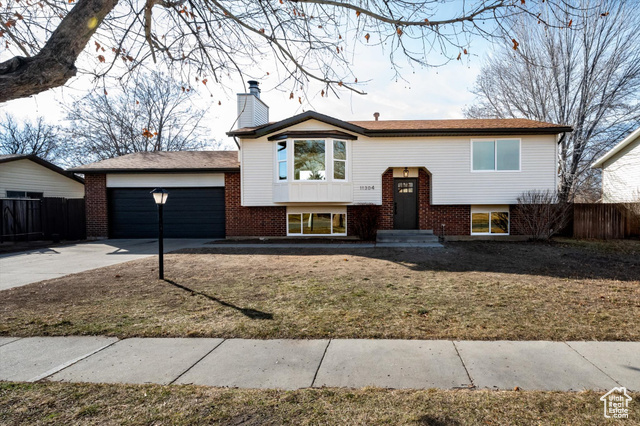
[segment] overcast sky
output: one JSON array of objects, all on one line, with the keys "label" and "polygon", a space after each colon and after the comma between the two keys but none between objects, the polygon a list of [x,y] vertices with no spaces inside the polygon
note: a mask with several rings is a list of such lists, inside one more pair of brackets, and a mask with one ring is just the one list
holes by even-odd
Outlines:
[{"label": "overcast sky", "polygon": [[[463,118],[462,109],[474,100],[469,90],[478,75],[483,58],[488,55],[491,44],[484,40],[475,40],[469,49],[470,55],[463,61],[454,61],[439,68],[404,68],[402,75],[407,81],[394,79],[395,73],[390,67],[388,58],[376,47],[365,49],[357,56],[354,69],[359,81],[370,81],[361,87],[368,94],[358,95],[346,90],[341,90],[339,99],[332,94],[328,97],[320,97],[321,86],[311,86],[307,91],[308,98],[301,105],[296,96],[292,101],[288,94],[275,89],[280,80],[274,73],[260,82],[262,91],[261,99],[270,107],[270,121],[286,118],[306,110],[314,110],[344,120],[372,120],[374,111],[380,113],[380,119],[434,119]],[[29,98],[16,100],[0,105],[0,112],[9,112],[19,117],[32,118],[42,115],[50,122],[64,124],[65,115],[61,103],[70,104],[72,98],[86,94],[93,86],[88,77],[79,77],[70,81],[65,87],[51,90]],[[210,130],[212,139],[225,141],[231,146],[235,146],[225,134],[236,120],[235,94],[244,90],[241,80],[237,79],[231,85],[231,90],[222,90],[209,83],[208,88],[213,96],[201,89],[202,95],[197,102],[205,107],[211,106],[205,124]],[[263,73],[274,66],[270,63],[264,63]]]}]

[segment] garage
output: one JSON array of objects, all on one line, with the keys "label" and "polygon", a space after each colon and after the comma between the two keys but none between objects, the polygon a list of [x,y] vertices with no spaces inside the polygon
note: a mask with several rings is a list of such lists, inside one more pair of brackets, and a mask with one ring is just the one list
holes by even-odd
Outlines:
[{"label": "garage", "polygon": [[[167,188],[169,195],[167,202],[164,207],[164,237],[169,238],[225,238],[225,213],[224,188],[215,187],[213,188]],[[158,214],[157,207],[150,192],[154,188],[109,188],[108,193],[109,231],[109,238],[155,238],[158,234]]]},{"label": "garage", "polygon": [[[164,209],[164,237],[169,238],[225,238],[226,218],[226,205],[235,196],[239,196],[239,180],[237,176],[240,170],[237,151],[185,151],[169,152],[156,151],[129,154],[92,163],[72,170],[85,175],[87,238],[158,238],[158,209],[150,192],[157,188],[164,188],[169,194]],[[232,188],[227,188],[227,180],[233,184]]]}]

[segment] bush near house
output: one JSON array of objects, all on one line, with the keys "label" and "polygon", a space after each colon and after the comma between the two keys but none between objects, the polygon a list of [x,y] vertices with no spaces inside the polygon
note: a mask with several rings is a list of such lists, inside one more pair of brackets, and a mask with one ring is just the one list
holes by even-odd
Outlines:
[{"label": "bush near house", "polygon": [[372,204],[368,204],[364,205],[355,206],[353,213],[355,215],[355,219],[352,225],[353,229],[353,233],[363,240],[367,241],[371,241],[375,240],[380,219],[380,206]]}]

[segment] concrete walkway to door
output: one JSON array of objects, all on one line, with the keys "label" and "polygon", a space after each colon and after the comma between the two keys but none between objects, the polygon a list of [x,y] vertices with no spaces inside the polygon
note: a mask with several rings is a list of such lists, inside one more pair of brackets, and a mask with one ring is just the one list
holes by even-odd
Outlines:
[{"label": "concrete walkway to door", "polygon": [[33,382],[45,379],[65,382],[187,384],[223,387],[296,389],[310,387],[344,387],[355,388],[373,386],[385,388],[502,389],[577,391],[589,389],[605,391],[621,385],[632,391],[640,391],[640,342],[476,341],[328,339],[308,340],[266,340],[203,338],[131,338],[120,340],[114,337],[90,336],[69,336],[65,337],[0,337],[0,380]]},{"label": "concrete walkway to door", "polygon": [[[157,254],[157,239],[110,239],[27,251],[0,255],[0,291],[44,280],[56,278],[71,274],[143,258]],[[164,239],[164,253],[180,249],[200,247],[212,239]]]}]

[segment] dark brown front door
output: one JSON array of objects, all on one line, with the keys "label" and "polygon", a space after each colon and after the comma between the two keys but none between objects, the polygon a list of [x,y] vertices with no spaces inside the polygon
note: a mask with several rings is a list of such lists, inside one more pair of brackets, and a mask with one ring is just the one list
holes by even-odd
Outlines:
[{"label": "dark brown front door", "polygon": [[394,179],[394,229],[418,229],[417,212],[417,179],[413,178],[404,178],[400,179]]}]

